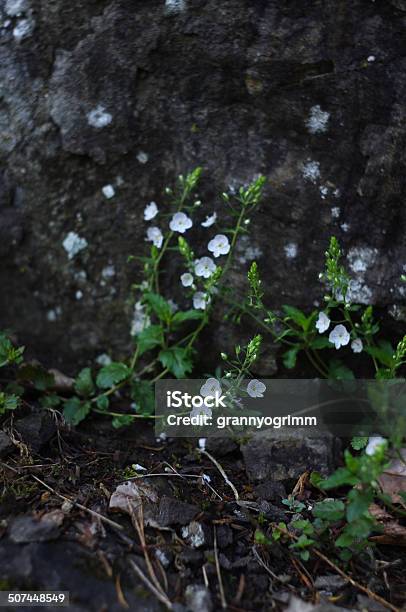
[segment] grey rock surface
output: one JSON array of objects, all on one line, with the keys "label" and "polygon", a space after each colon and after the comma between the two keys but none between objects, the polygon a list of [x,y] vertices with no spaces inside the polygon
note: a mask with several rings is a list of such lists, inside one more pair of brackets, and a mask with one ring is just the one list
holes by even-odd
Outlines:
[{"label": "grey rock surface", "polygon": [[[236,0],[220,3],[215,0],[78,0],[72,4],[61,0],[0,0],[0,315],[2,327],[8,327],[48,365],[63,365],[68,374],[106,350],[119,358],[128,350],[132,309],[126,301],[131,283],[139,278],[139,267],[125,263],[129,254],[142,255],[145,229],[141,212],[151,199],[163,204],[163,190],[179,173],[201,164],[206,172],[199,193],[203,202],[202,217],[214,211],[225,214],[217,194],[247,182],[260,172],[270,178],[264,202],[252,221],[250,238],[240,243],[238,256],[229,281],[238,296],[242,294],[247,267],[253,257],[259,260],[270,305],[290,302],[308,308],[321,296],[317,277],[330,234],[336,234],[344,245],[355,280],[353,295],[403,316],[406,295],[399,278],[406,263],[405,216],[406,59],[404,55],[405,1],[397,0],[310,3]],[[62,244],[72,231],[84,247],[70,258]],[[165,279],[168,296],[181,301],[172,288],[179,285],[175,269]],[[218,323],[213,328],[231,345],[236,332]],[[107,201],[101,188],[111,184],[116,195]],[[208,236],[197,234],[197,242],[203,250]]]},{"label": "grey rock surface", "polygon": [[304,472],[315,470],[327,476],[334,468],[336,462],[334,436],[325,431],[310,435],[303,429],[282,430],[266,430],[253,433],[249,440],[243,443],[241,447],[247,473],[250,479],[254,481],[262,481],[266,480],[279,481],[299,478]]}]

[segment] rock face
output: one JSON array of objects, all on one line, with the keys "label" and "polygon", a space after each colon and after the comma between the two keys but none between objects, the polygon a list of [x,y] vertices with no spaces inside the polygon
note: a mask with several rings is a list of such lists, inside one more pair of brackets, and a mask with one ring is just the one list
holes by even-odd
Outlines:
[{"label": "rock face", "polygon": [[[264,201],[252,222],[250,239],[242,242],[230,281],[240,293],[249,261],[256,257],[264,274],[270,302],[309,306],[321,296],[317,278],[330,234],[336,234],[344,245],[356,282],[353,288],[357,298],[387,307],[400,318],[405,296],[399,278],[406,260],[405,217],[406,60],[404,56],[405,1],[399,0],[300,3],[287,0],[230,0],[224,3],[212,0],[83,0],[70,3],[59,0],[0,0],[0,238],[1,326],[10,328],[48,364],[62,363],[69,370],[107,350],[120,357],[129,345],[131,310],[126,301],[131,283],[140,277],[138,267],[126,263],[129,254],[142,255],[145,235],[142,210],[151,199],[163,204],[163,188],[180,173],[201,164],[206,172],[199,194],[205,206],[201,214],[224,213],[217,194],[248,181],[261,172],[270,178]],[[177,273],[167,275],[167,287],[178,286]]]}]

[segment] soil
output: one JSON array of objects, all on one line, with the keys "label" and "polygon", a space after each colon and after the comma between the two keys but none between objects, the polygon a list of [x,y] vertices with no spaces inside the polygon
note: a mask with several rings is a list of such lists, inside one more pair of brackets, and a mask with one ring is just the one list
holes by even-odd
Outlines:
[{"label": "soil", "polygon": [[[297,479],[274,481],[269,477],[258,484],[249,479],[241,450],[235,443],[207,443],[208,456],[198,451],[198,441],[194,439],[156,440],[152,425],[142,421],[126,429],[116,430],[103,418],[95,418],[75,430],[67,428],[55,412],[51,418],[55,427],[32,427],[33,413],[23,417],[31,421],[31,428],[4,427],[6,433],[14,432],[12,447],[8,446],[1,461],[0,542],[0,590],[69,590],[71,611],[159,610],[164,609],[202,611],[226,609],[232,611],[285,610],[380,610],[385,608],[319,558],[312,556],[308,562],[301,562],[284,543],[276,543],[270,547],[258,543],[254,535],[257,529],[270,536],[272,523],[282,521],[289,524],[295,513],[281,502],[297,484]],[[366,555],[351,562],[344,572],[360,585],[391,603],[394,610],[405,604],[405,548],[390,546],[373,546]],[[120,512],[109,509],[110,500],[117,487],[127,481],[149,494],[144,507]],[[321,495],[301,476],[296,497],[306,505],[303,516]],[[336,563],[333,549],[323,549],[329,560]],[[41,431],[47,434],[40,440]]]}]

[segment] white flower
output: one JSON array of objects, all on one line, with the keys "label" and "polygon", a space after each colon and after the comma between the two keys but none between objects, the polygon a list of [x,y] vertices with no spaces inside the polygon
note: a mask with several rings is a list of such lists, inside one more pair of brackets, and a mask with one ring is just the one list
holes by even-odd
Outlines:
[{"label": "white flower", "polygon": [[210,227],[216,222],[217,218],[217,214],[215,211],[212,215],[208,216],[206,216],[206,220],[200,224],[202,225],[200,226],[207,227],[205,228]]},{"label": "white flower", "polygon": [[351,348],[354,353],[358,353],[362,352],[363,348],[363,343],[361,339],[359,338],[355,338],[351,343]]},{"label": "white flower", "polygon": [[221,234],[217,234],[208,244],[208,250],[213,252],[214,257],[219,257],[219,256],[228,254],[230,250],[230,244],[227,236]]},{"label": "white flower", "polygon": [[148,227],[146,241],[153,242],[154,246],[156,246],[158,249],[161,248],[163,241],[163,235],[161,231],[158,227],[154,226],[149,228]]},{"label": "white flower", "polygon": [[323,333],[324,332],[329,328],[330,324],[330,320],[328,316],[323,312],[320,312],[316,324],[316,328],[318,329],[319,333]]},{"label": "white flower", "polygon": [[195,261],[195,272],[196,276],[205,278],[209,278],[216,270],[216,265],[210,257],[203,257]]},{"label": "white flower", "polygon": [[194,407],[191,411],[189,416],[194,417],[199,416],[197,417],[204,416],[211,417],[212,415],[212,409],[203,404],[202,406],[196,407]]},{"label": "white flower", "polygon": [[266,390],[266,385],[260,381],[256,379],[253,379],[248,383],[247,390],[249,396],[253,398],[261,398],[265,396],[263,395]]},{"label": "white flower", "polygon": [[153,219],[158,213],[158,208],[155,202],[151,200],[150,204],[147,205],[144,210],[144,219],[145,221],[149,221]]},{"label": "white flower", "polygon": [[384,438],[380,436],[373,436],[369,438],[369,440],[368,444],[365,450],[365,453],[370,456],[374,455],[378,448],[382,446],[387,444],[387,440]]},{"label": "white flower", "polygon": [[208,297],[203,292],[197,291],[193,296],[193,304],[194,308],[198,310],[198,309],[205,310],[208,304]]},{"label": "white flower", "polygon": [[184,287],[188,287],[193,285],[193,280],[194,282],[193,276],[192,274],[187,272],[187,273],[182,274],[180,278],[181,280],[181,282]]},{"label": "white flower", "polygon": [[185,233],[185,231],[192,227],[193,223],[191,219],[183,212],[176,212],[173,216],[169,224],[170,229],[174,232]]},{"label": "white flower", "polygon": [[199,449],[203,451],[205,450],[206,446],[206,438],[200,438],[198,442]]},{"label": "white flower", "polygon": [[220,394],[222,393],[222,389],[220,384],[218,380],[214,378],[209,378],[202,386],[200,390],[200,395],[203,397],[213,396],[217,393]]},{"label": "white flower", "polygon": [[338,350],[341,346],[345,346],[349,343],[350,339],[350,335],[344,325],[340,324],[336,326],[332,330],[329,335],[329,342],[335,345],[335,348]]},{"label": "white flower", "polygon": [[145,312],[145,307],[139,300],[134,307],[134,314],[132,323],[131,328],[131,335],[136,335],[140,333],[147,327],[150,325],[150,320],[149,316]]}]

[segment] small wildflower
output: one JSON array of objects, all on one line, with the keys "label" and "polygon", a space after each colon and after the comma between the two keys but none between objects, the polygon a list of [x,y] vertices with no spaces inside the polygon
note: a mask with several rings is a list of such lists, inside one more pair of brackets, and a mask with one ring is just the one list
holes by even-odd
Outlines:
[{"label": "small wildflower", "polygon": [[378,449],[382,446],[387,444],[387,440],[384,438],[380,436],[373,436],[369,438],[369,440],[368,444],[365,450],[365,453],[370,456],[374,455]]},{"label": "small wildflower", "polygon": [[216,222],[217,217],[217,213],[215,211],[212,215],[208,216],[206,216],[206,220],[200,224],[202,225],[200,226],[207,227],[205,228],[210,227]]},{"label": "small wildflower", "polygon": [[359,338],[355,338],[351,343],[351,348],[354,353],[361,353],[363,349],[363,343],[361,339]]},{"label": "small wildflower", "polygon": [[174,232],[185,233],[188,229],[192,227],[193,223],[191,219],[183,212],[176,212],[173,216],[169,224],[170,230]]},{"label": "small wildflower", "polygon": [[345,346],[349,343],[350,339],[350,335],[344,325],[340,324],[336,326],[330,333],[329,338],[329,342],[335,345],[335,348],[338,350],[341,346]]},{"label": "small wildflower", "polygon": [[149,228],[148,227],[146,241],[152,242],[158,249],[161,248],[163,241],[163,235],[161,231],[158,227],[154,226]]},{"label": "small wildflower", "polygon": [[218,380],[214,378],[209,378],[202,386],[200,390],[200,395],[203,397],[213,396],[217,393],[220,394],[222,393],[222,389],[220,384]]},{"label": "small wildflower", "polygon": [[318,318],[316,322],[316,328],[318,329],[319,333],[322,333],[326,331],[329,327],[331,322],[329,318],[324,312],[320,312]]},{"label": "small wildflower", "polygon": [[195,265],[195,272],[196,276],[205,278],[209,278],[216,270],[216,266],[212,259],[208,257],[203,257],[200,259],[196,260]]},{"label": "small wildflower", "polygon": [[153,219],[158,213],[158,208],[155,202],[153,201],[152,201],[145,207],[144,212],[144,219],[145,221],[149,221]]},{"label": "small wildflower", "polygon": [[228,239],[226,235],[221,234],[217,234],[208,244],[208,250],[213,253],[214,257],[219,257],[219,256],[228,254],[230,250],[230,244]]},{"label": "small wildflower", "polygon": [[208,304],[208,297],[203,292],[197,291],[193,296],[193,303],[194,309],[199,310],[205,310]]},{"label": "small wildflower", "polygon": [[190,415],[192,417],[209,417],[209,419],[212,415],[212,410],[208,407],[205,405],[201,405],[203,406],[195,407],[191,410]]},{"label": "small wildflower", "polygon": [[193,285],[194,279],[192,274],[187,272],[188,273],[183,273],[180,278],[181,280],[181,284],[185,287],[189,287]]},{"label": "small wildflower", "polygon": [[253,379],[248,383],[247,390],[248,395],[253,398],[261,398],[265,396],[263,395],[266,390],[266,385],[260,381],[256,379]]}]

